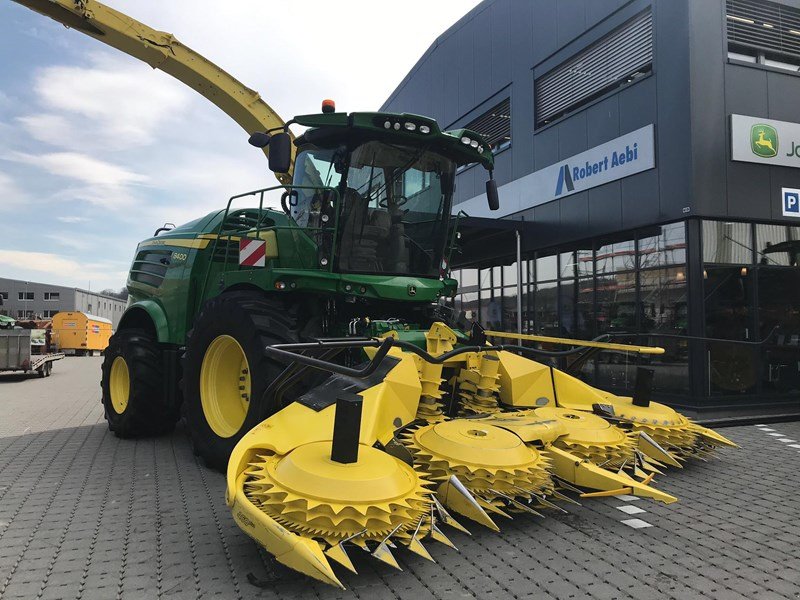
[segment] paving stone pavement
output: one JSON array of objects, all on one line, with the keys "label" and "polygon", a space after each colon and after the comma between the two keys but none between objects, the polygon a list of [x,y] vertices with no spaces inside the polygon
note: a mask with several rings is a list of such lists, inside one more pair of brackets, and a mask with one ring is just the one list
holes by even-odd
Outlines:
[{"label": "paving stone pavement", "polygon": [[[193,455],[184,432],[140,441],[120,440],[107,431],[99,402],[99,358],[70,358],[57,363],[49,379],[0,376],[0,598],[94,599],[185,598],[415,598],[449,598],[744,599],[800,598],[800,449],[800,422],[724,429],[742,449],[722,451],[716,461],[698,462],[659,478],[658,485],[681,500],[668,506],[643,499],[606,498],[582,501],[582,506],[566,505],[567,514],[549,512],[546,519],[524,516],[502,524],[499,535],[472,525],[473,537],[448,531],[460,552],[429,542],[436,565],[403,550],[396,553],[404,571],[396,571],[362,553],[351,552],[360,576],[341,571],[347,592],[324,586],[277,565],[236,527],[224,503],[224,477],[203,467]],[[638,530],[622,522],[632,518],[646,524]]]}]

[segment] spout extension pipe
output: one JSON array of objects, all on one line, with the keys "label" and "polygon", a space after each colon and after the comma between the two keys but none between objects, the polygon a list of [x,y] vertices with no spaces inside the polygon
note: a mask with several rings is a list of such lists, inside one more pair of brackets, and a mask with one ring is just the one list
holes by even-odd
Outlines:
[{"label": "spout extension pipe", "polygon": [[637,368],[634,392],[632,399],[632,404],[641,407],[648,407],[650,404],[651,394],[653,385],[654,369],[650,369],[642,367]]},{"label": "spout extension pipe", "polygon": [[336,403],[333,436],[331,455],[331,460],[344,464],[356,463],[358,459],[359,440],[363,399],[359,394],[343,393],[337,397]]}]

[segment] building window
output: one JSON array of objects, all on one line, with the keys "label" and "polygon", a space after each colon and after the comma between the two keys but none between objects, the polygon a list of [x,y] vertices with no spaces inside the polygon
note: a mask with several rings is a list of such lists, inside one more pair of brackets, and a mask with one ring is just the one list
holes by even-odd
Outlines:
[{"label": "building window", "polygon": [[800,9],[762,0],[726,0],[726,15],[729,58],[792,71],[800,71]]},{"label": "building window", "polygon": [[703,259],[705,263],[730,264],[750,264],[753,260],[753,247],[751,227],[749,223],[718,221],[703,221]]},{"label": "building window", "polygon": [[44,292],[44,300],[47,301],[56,301],[60,300],[60,293],[58,292]]},{"label": "building window", "polygon": [[636,268],[636,258],[635,243],[633,239],[628,239],[622,241],[610,243],[605,243],[601,241],[597,248],[595,268],[598,275],[615,272],[632,270]]},{"label": "building window", "polygon": [[60,311],[56,310],[44,310],[43,313],[44,318],[52,318]]},{"label": "building window", "polygon": [[8,300],[9,298],[9,292],[0,292],[0,299],[4,300]]},{"label": "building window", "polygon": [[656,227],[640,232],[638,247],[639,263],[642,269],[660,266],[675,265],[681,265],[686,263],[686,247],[685,222],[680,222]]},{"label": "building window", "polygon": [[21,291],[19,292],[18,293],[18,300],[21,301],[34,300],[34,292],[30,291]]},{"label": "building window", "polygon": [[756,239],[757,261],[760,265],[773,266],[800,266],[800,227],[781,225],[756,224]]},{"label": "building window", "polygon": [[473,130],[480,134],[490,145],[495,152],[507,148],[511,143],[511,118],[510,99],[507,98],[483,114],[466,125],[465,128]]},{"label": "building window", "polygon": [[34,317],[34,311],[32,310],[18,310],[17,313],[17,318],[20,319],[33,319]]},{"label": "building window", "polygon": [[651,12],[648,10],[623,25],[576,56],[568,60],[535,80],[535,118],[537,127],[543,126],[611,91],[628,84],[652,72],[653,50]]}]

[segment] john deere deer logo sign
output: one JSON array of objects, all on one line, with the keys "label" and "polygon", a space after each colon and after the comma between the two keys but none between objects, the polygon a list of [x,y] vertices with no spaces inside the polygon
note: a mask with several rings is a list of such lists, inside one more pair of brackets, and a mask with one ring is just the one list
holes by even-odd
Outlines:
[{"label": "john deere deer logo sign", "polygon": [[800,123],[781,121],[759,117],[731,114],[731,160],[736,161],[800,168]]},{"label": "john deere deer logo sign", "polygon": [[778,134],[776,129],[769,125],[759,123],[752,126],[750,138],[752,152],[756,155],[765,158],[771,158],[776,156],[778,152]]}]

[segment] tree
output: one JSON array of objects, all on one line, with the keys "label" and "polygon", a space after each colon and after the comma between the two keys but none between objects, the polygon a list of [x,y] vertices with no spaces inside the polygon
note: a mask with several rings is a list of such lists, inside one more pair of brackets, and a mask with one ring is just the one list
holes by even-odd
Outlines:
[{"label": "tree", "polygon": [[102,290],[100,294],[113,297],[122,300],[128,300],[128,291],[126,287],[122,287],[118,292],[110,288]]}]

